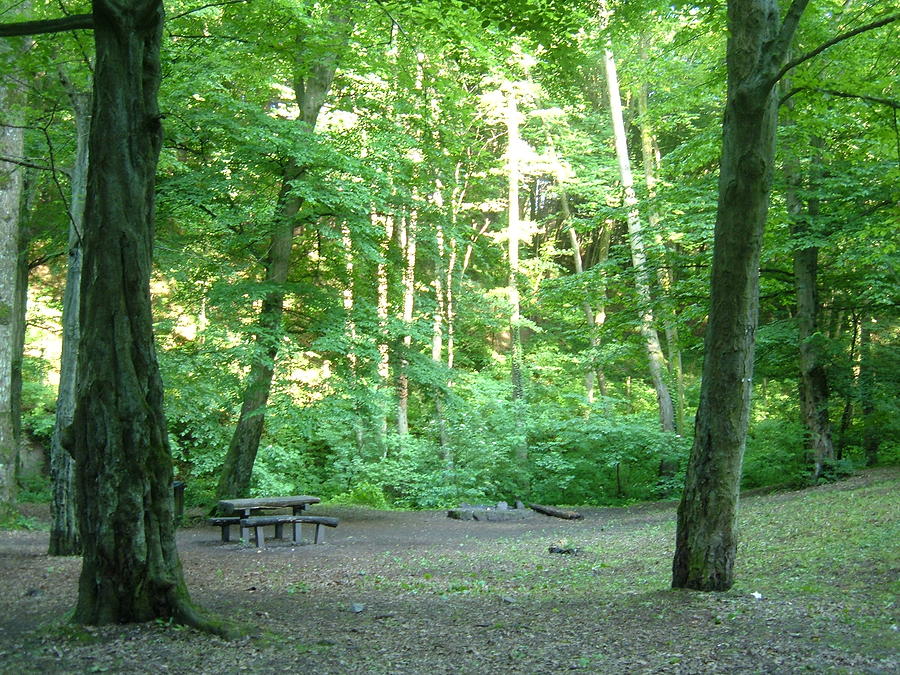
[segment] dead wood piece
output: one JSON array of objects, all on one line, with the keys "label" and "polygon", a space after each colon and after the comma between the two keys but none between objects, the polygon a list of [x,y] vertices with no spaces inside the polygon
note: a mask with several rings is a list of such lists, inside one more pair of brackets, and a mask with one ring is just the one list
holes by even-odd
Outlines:
[{"label": "dead wood piece", "polygon": [[563,519],[574,520],[582,519],[583,515],[577,512],[539,504],[529,504],[529,507],[533,510],[546,515]]}]

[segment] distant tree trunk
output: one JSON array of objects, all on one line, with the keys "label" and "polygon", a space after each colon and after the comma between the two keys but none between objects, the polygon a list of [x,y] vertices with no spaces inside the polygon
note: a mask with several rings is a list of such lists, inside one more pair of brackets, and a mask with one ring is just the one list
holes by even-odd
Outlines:
[{"label": "distant tree trunk", "polygon": [[[0,160],[0,519],[13,513],[15,509],[17,469],[20,440],[15,361],[21,358],[21,351],[17,346],[21,320],[18,305],[21,299],[19,292],[20,225],[24,187],[24,168],[18,164]],[[13,40],[0,40],[0,61],[8,75],[0,79],[0,113],[3,117],[0,129],[0,156],[22,160],[24,153],[24,132],[23,125],[26,96],[23,85],[8,73],[15,73],[14,64],[25,48],[26,39]]]},{"label": "distant tree trunk", "polygon": [[189,601],[175,541],[172,487],[173,469],[163,408],[163,390],[153,340],[149,284],[154,233],[155,173],[162,140],[161,116],[157,104],[163,12],[161,0],[93,0],[96,60],[84,237],[84,256],[80,295],[81,328],[74,421],[64,434],[64,444],[75,456],[78,515],[84,554],[74,621],[89,624],[144,622],[160,617],[222,633],[227,630],[203,617]]},{"label": "distant tree trunk", "polygon": [[52,489],[50,540],[48,554],[54,556],[75,555],[82,552],[75,514],[74,462],[70,454],[62,447],[61,436],[64,430],[71,425],[74,416],[78,341],[80,329],[78,309],[79,305],[82,261],[82,239],[89,154],[91,99],[90,93],[77,91],[65,77],[64,82],[73,108],[76,137],[76,154],[71,176],[70,216],[68,240],[68,262],[62,314],[62,349],[55,425],[51,439],[50,470]]},{"label": "distant tree trunk", "polygon": [[627,145],[621,101],[615,62],[611,48],[607,47],[604,52],[604,63],[620,178],[624,192],[624,204],[627,210],[627,219],[632,260],[635,271],[635,283],[640,309],[640,330],[645,343],[650,374],[657,397],[660,423],[664,431],[675,431],[674,409],[664,375],[665,362],[654,320],[649,278],[641,225]]},{"label": "distant tree trunk", "polygon": [[[345,223],[340,223],[342,252],[344,257],[344,269],[346,277],[345,285],[341,292],[342,302],[345,319],[345,333],[348,341],[347,354],[347,362],[352,389],[356,387],[360,377],[360,360],[357,351],[358,333],[355,316],[355,296],[354,287],[355,281],[354,244],[350,227]],[[365,432],[363,422],[364,416],[358,396],[354,396],[354,433],[357,450],[362,451],[365,444]]]},{"label": "distant tree trunk", "polygon": [[271,387],[281,334],[284,294],[283,285],[287,279],[293,235],[293,218],[299,209],[299,199],[289,196],[292,182],[300,175],[300,168],[294,165],[285,173],[279,203],[279,219],[273,226],[266,264],[266,284],[272,289],[265,294],[255,330],[253,356],[245,385],[240,415],[225,458],[216,494],[218,499],[247,497],[253,469],[264,425],[266,407]]},{"label": "distant tree trunk", "polygon": [[819,306],[817,285],[818,247],[807,243],[812,235],[810,219],[816,218],[818,207],[816,200],[811,200],[805,205],[799,194],[801,179],[795,162],[788,161],[785,168],[787,187],[786,197],[788,212],[791,219],[791,234],[795,244],[793,259],[796,298],[802,418],[807,431],[807,440],[813,460],[813,478],[818,480],[823,474],[826,463],[834,459],[828,408],[829,400],[828,386],[822,347],[823,338],[818,327]]},{"label": "distant tree trunk", "polygon": [[[444,339],[444,324],[447,313],[447,296],[444,288],[449,292],[449,285],[452,279],[450,270],[447,269],[445,240],[443,226],[438,221],[435,226],[435,233],[437,253],[435,260],[435,278],[433,284],[435,296],[435,308],[433,314],[432,343],[431,355],[432,359],[439,368],[443,365]],[[444,463],[448,467],[452,465],[452,457],[444,412],[444,392],[443,385],[435,387],[435,417],[438,427],[440,445]],[[444,207],[439,185],[435,194],[435,205],[439,208]]]},{"label": "distant tree trunk", "polygon": [[860,356],[859,397],[862,416],[863,438],[863,449],[867,466],[875,466],[878,462],[880,440],[877,432],[874,418],[875,408],[875,390],[876,381],[874,365],[872,354],[871,320],[864,317],[861,322],[860,339]]},{"label": "distant tree trunk", "polygon": [[847,386],[838,434],[839,441],[836,450],[836,459],[842,459],[847,443],[847,438],[853,417],[854,403],[854,391],[859,389],[860,357],[858,348],[860,335],[860,315],[854,311],[851,318],[851,341],[848,360],[851,365],[851,381]]},{"label": "distant tree trunk", "polygon": [[[247,495],[265,421],[265,411],[271,388],[282,327],[284,292],[283,286],[288,276],[295,218],[302,204],[301,199],[291,193],[295,182],[302,178],[305,168],[292,158],[284,170],[275,221],[271,227],[271,238],[266,262],[265,283],[270,290],[265,294],[255,330],[253,357],[245,385],[240,415],[225,458],[216,492],[217,498],[239,498]],[[302,37],[296,51],[294,83],[295,95],[300,111],[299,121],[310,134],[314,133],[319,112],[324,104],[337,68],[338,55],[349,37],[350,23],[348,17],[335,8],[330,16],[335,31],[334,48],[310,66],[305,60],[307,56],[302,48]]]},{"label": "distant tree trunk", "polygon": [[[670,241],[662,241],[667,260],[665,265],[658,267],[659,284],[665,296],[663,320],[668,354],[667,364],[670,380],[675,383],[674,425],[678,434],[684,434],[685,400],[685,390],[679,334],[677,325],[671,305],[670,293],[674,282],[674,272],[669,262]],[[648,120],[648,86],[643,83],[637,97],[638,114],[641,120],[640,128],[642,155],[646,186],[651,200],[656,196],[657,174],[660,164],[660,152],[654,135]],[[650,207],[648,218],[652,229],[657,229],[660,220],[657,208]],[[647,59],[642,47],[642,59]]]},{"label": "distant tree trunk", "polygon": [[774,158],[777,104],[774,88],[806,0],[793,4],[782,26],[776,0],[728,0],[727,92],[719,182],[719,197],[714,243],[710,310],[705,342],[705,357],[699,407],[696,417],[694,441],[679,509],[672,586],[702,590],[728,590],[733,584],[733,568],[737,541],[736,518],[742,463],[749,417],[755,334],[758,317],[758,272],[762,236],[767,213]]},{"label": "distant tree trunk", "polygon": [[414,210],[408,217],[402,216],[399,222],[398,229],[399,240],[404,260],[402,279],[403,291],[403,300],[400,318],[404,329],[402,344],[403,352],[400,356],[397,378],[397,432],[402,436],[409,434],[408,412],[409,396],[409,353],[413,339],[410,330],[413,319],[415,295],[415,274],[417,239],[417,216]]},{"label": "distant tree trunk", "polygon": [[[596,330],[595,312],[586,298],[581,305],[589,333],[589,343],[592,350],[596,350],[600,345]],[[576,274],[581,275],[583,271],[583,262],[577,232],[570,224],[567,228],[571,245]],[[595,401],[595,383],[597,379],[597,370],[593,366],[588,368],[584,375],[585,391],[586,400],[589,404]],[[564,207],[564,213],[569,210],[566,197],[564,192],[561,196]]]},{"label": "distant tree trunk", "polygon": [[[388,257],[394,234],[393,218],[387,215],[384,219],[384,237],[382,241],[381,250],[376,272],[377,282],[377,312],[379,328],[379,332],[381,336],[378,347],[379,355],[377,370],[382,383],[387,382],[390,374],[390,353],[388,336],[389,296]],[[374,212],[371,219],[376,220]]]},{"label": "distant tree trunk", "polygon": [[[521,335],[521,316],[520,295],[518,287],[519,265],[519,247],[521,232],[519,190],[521,142],[519,127],[520,119],[515,91],[510,87],[507,96],[506,125],[508,136],[508,262],[509,266],[508,287],[508,295],[511,308],[510,321],[511,350],[510,365],[513,404],[520,407],[525,401],[524,382],[524,356]],[[516,463],[524,470],[528,457],[528,448],[526,434],[521,414],[516,415],[519,437],[515,445]]]}]

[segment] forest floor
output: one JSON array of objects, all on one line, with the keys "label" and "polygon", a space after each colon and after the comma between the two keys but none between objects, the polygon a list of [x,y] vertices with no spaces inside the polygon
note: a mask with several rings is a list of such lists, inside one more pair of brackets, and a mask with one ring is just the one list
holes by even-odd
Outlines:
[{"label": "forest floor", "polygon": [[[675,514],[673,502],[616,509],[584,508],[584,520],[569,521],[537,515],[515,522],[460,521],[447,518],[445,511],[408,512],[316,505],[309,512],[340,517],[340,527],[327,530],[327,544],[298,546],[277,541],[264,551],[219,542],[219,529],[198,523],[178,530],[178,544],[188,586],[195,603],[245,629],[247,636],[232,642],[166,622],[94,628],[65,624],[64,614],[75,605],[80,559],[47,557],[47,531],[0,532],[0,673],[190,673],[543,674],[569,672],[606,673],[900,673],[900,637],[897,599],[900,584],[900,468],[868,471],[840,483],[799,491],[744,497],[736,585],[726,593],[677,592],[669,588]],[[46,523],[47,506],[34,506],[29,515]],[[578,549],[574,554],[550,553],[553,545]]]}]

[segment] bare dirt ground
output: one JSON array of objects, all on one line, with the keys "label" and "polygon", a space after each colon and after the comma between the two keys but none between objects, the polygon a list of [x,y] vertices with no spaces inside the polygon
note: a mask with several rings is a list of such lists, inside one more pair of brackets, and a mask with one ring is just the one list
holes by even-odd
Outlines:
[{"label": "bare dirt ground", "polygon": [[[884,627],[883,639],[875,640],[854,621],[839,621],[841,611],[857,611],[867,600],[856,598],[845,607],[831,595],[768,603],[740,590],[716,595],[669,590],[666,543],[624,566],[607,567],[595,549],[576,556],[551,555],[546,548],[556,540],[600,542],[650,527],[668,528],[675,517],[672,503],[624,509],[583,509],[584,521],[567,521],[537,515],[519,522],[492,523],[451,520],[443,512],[382,512],[353,507],[314,506],[309,512],[340,517],[340,527],[326,530],[327,544],[299,546],[276,541],[264,551],[219,541],[219,529],[196,523],[178,531],[178,543],[188,586],[195,603],[246,628],[248,636],[234,642],[164,623],[89,628],[70,626],[62,618],[75,604],[80,559],[47,557],[48,533],[31,531],[0,532],[0,673],[240,673],[538,674],[543,673],[792,673],[796,672],[899,673],[896,625]],[[568,575],[596,574],[599,592],[567,592]],[[651,576],[637,591],[604,576],[613,569],[618,576]],[[46,507],[35,507],[32,516],[46,518]],[[598,558],[585,567],[585,556]]]}]

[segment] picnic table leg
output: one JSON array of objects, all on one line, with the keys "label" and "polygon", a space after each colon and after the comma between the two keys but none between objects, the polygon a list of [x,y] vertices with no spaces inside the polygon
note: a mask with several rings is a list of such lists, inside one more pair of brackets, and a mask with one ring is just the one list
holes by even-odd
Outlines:
[{"label": "picnic table leg", "polygon": [[274,535],[276,539],[283,539],[283,523],[276,523],[275,526],[275,535]]},{"label": "picnic table leg", "polygon": [[[250,528],[242,525],[241,528],[241,535],[242,541],[244,545],[249,545],[250,537]],[[241,518],[244,519],[250,517],[250,510],[245,510]],[[255,530],[256,533],[259,530]]]},{"label": "picnic table leg", "polygon": [[[293,531],[293,542],[296,546],[302,543],[302,526],[298,523],[292,523]],[[306,503],[292,506],[292,511],[293,515],[301,515],[306,508]]]}]

